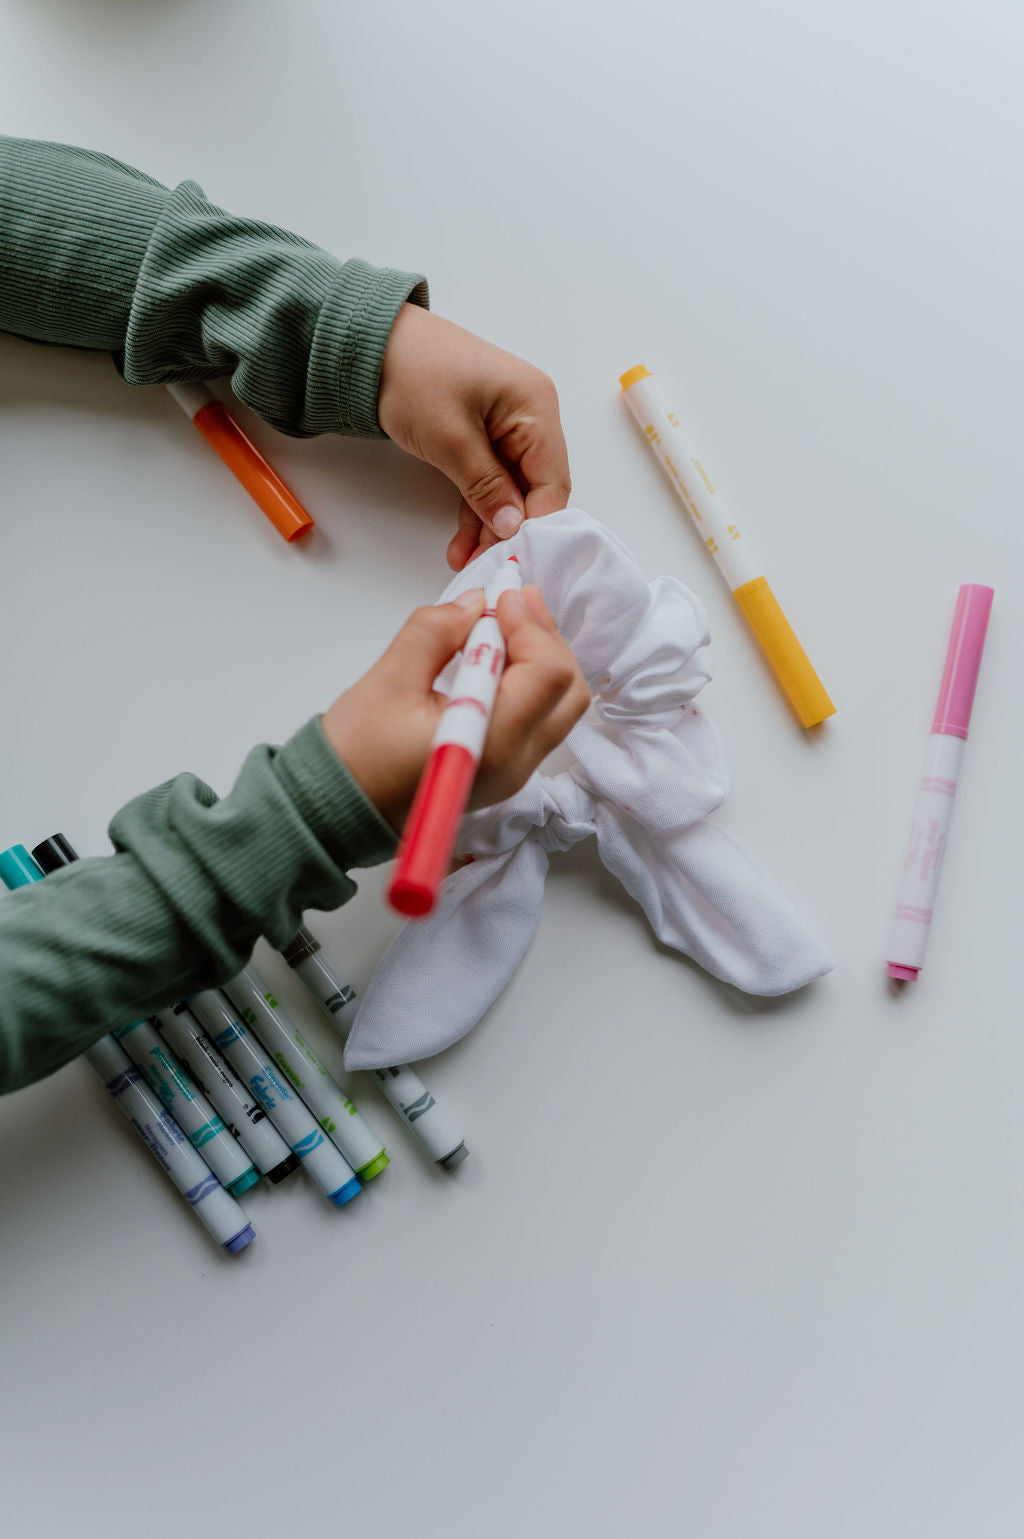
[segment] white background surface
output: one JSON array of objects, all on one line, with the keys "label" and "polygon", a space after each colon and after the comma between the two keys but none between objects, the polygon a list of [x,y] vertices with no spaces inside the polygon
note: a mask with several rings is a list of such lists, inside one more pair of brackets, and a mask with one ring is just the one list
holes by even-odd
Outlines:
[{"label": "white background surface", "polygon": [[[1011,1],[661,4],[271,3],[6,0],[3,21],[4,131],[106,149],[170,183],[192,176],[223,206],[290,225],[339,253],[426,271],[435,309],[550,370],[559,386],[579,502],[630,542],[649,576],[672,571],[700,593],[710,613],[717,673],[703,700],[727,737],[735,790],[719,819],[759,857],[836,953],[837,971],[801,996],[765,1005],[735,995],[659,947],[587,848],[552,870],[542,928],[520,973],[481,1027],[423,1075],[468,1136],[473,1157],[452,1179],[431,1170],[367,1085],[361,1100],[392,1148],[393,1166],[347,1211],[333,1212],[298,1180],[245,1201],[260,1237],[240,1261],[222,1259],[80,1064],[0,1106],[3,1528],[20,1536],[339,1533],[445,1539],[688,1535],[698,1539],[1003,1539],[1024,1525],[1022,1026],[1016,985],[1020,904],[1020,407],[1024,15]],[[129,796],[186,767],[226,790],[251,743],[280,740],[364,670],[409,610],[439,592],[456,497],[444,480],[387,445],[256,436],[320,521],[309,548],[286,548],[161,391],[132,392],[103,357],[0,341],[2,547],[0,845],[64,830],[84,853],[103,851],[106,820]],[[715,572],[618,398],[617,374],[641,360],[665,381],[840,711],[817,735],[796,728]],[[998,590],[927,970],[898,1000],[884,983],[885,935],[958,584],[991,582]],[[352,906],[318,924],[359,986],[393,931],[374,872]],[[261,951],[265,972],[313,1025],[300,985]]]}]

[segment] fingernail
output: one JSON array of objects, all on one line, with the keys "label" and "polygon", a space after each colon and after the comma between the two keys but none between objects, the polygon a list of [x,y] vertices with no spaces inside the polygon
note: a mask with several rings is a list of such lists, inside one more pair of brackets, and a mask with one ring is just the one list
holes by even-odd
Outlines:
[{"label": "fingernail", "polygon": [[500,509],[494,516],[491,522],[494,532],[502,538],[507,538],[515,533],[523,521],[523,513],[514,506],[509,505]]},{"label": "fingernail", "polygon": [[485,601],[485,590],[481,587],[474,587],[463,592],[456,596],[452,602],[456,605],[468,609],[478,607]]}]

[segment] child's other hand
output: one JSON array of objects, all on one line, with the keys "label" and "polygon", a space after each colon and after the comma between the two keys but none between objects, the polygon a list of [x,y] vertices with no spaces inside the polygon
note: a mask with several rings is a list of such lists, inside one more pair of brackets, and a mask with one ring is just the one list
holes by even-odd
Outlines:
[{"label": "child's other hand", "polygon": [[[484,590],[474,588],[452,603],[416,609],[377,664],[327,710],[322,723],[329,743],[385,819],[398,832],[405,821],[446,696],[432,690],[435,677],[464,643],[484,607]],[[500,597],[496,615],[506,640],[507,656],[470,805],[475,808],[500,801],[520,788],[543,759],[562,740],[586,709],[591,696],[575,659],[548,612],[538,587],[525,587],[521,593],[507,592]]]},{"label": "child's other hand", "polygon": [[515,532],[524,517],[540,516],[566,507],[571,488],[567,454],[554,384],[542,371],[440,317],[407,302],[394,323],[383,361],[377,413],[384,432],[404,450],[443,471],[462,493],[457,532],[446,551],[449,567],[459,571],[480,551]]}]

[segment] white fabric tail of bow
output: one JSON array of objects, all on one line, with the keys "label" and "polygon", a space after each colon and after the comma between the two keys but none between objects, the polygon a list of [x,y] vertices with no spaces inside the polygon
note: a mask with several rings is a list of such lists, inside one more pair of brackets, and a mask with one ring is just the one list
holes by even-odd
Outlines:
[{"label": "white fabric tail of bow", "polygon": [[477,1023],[519,966],[539,922],[549,855],[593,834],[601,860],[642,908],[658,940],[697,960],[711,975],[748,993],[769,996],[793,991],[830,970],[834,962],[762,869],[706,816],[723,803],[731,786],[720,734],[693,701],[708,678],[708,626],[698,598],[672,577],[646,583],[630,552],[609,530],[577,508],[523,524],[514,539],[493,547],[450,583],[440,602],[489,581],[499,563],[515,553],[526,583],[539,583],[553,617],[572,648],[594,695],[594,708],[566,739],[574,757],[572,769],[550,778],[536,772],[514,797],[464,818],[456,851],[471,861],[446,879],[434,915],[407,924],[385,952],[371,979],[345,1047],[346,1068],[379,1068],[432,1056],[462,1037]]}]

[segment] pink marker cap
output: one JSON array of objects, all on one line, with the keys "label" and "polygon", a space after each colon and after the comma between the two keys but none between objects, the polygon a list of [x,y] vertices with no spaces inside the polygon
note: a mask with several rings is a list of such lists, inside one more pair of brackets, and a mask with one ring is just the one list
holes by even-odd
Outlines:
[{"label": "pink marker cap", "polygon": [[935,715],[931,731],[966,739],[994,593],[991,587],[975,584],[965,584],[960,587]]}]

